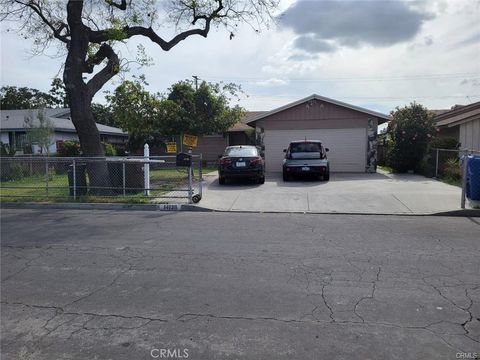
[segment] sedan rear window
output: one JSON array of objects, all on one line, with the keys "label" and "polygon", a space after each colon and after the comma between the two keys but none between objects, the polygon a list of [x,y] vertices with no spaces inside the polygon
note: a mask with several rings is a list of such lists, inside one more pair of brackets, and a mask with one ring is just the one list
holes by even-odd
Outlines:
[{"label": "sedan rear window", "polygon": [[258,152],[256,148],[252,147],[241,147],[243,148],[231,147],[233,148],[228,148],[226,149],[224,154],[225,156],[240,157],[254,156],[258,156]]}]

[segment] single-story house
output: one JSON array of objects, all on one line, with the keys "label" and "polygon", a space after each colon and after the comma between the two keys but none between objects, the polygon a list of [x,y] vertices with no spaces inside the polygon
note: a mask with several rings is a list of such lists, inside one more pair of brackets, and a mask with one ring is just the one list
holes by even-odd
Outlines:
[{"label": "single-story house", "polygon": [[[37,120],[38,109],[30,109],[26,110],[2,110],[0,113],[1,118],[0,127],[0,141],[5,144],[14,145],[18,154],[22,154],[27,144],[25,124],[25,116],[32,116],[34,124],[39,121]],[[54,133],[51,140],[51,144],[48,148],[48,153],[56,153],[57,149],[57,142],[69,140],[79,140],[75,128],[70,118],[70,112],[68,108],[59,108],[55,109],[44,109],[45,115],[52,125]],[[102,141],[113,144],[122,145],[126,143],[129,135],[118,128],[99,124],[97,125]],[[40,153],[40,147],[32,144],[32,153]]]},{"label": "single-story house", "polygon": [[375,172],[377,157],[377,126],[390,120],[389,116],[384,114],[314,94],[310,96],[270,111],[261,113],[253,117],[247,124],[256,128],[257,145],[264,147],[266,170],[274,172],[282,170],[283,151],[291,141],[304,139],[321,140],[326,148],[329,148],[328,156],[332,172]]},{"label": "single-story house", "polygon": [[439,130],[439,135],[453,137],[459,142],[462,149],[467,149],[475,151],[480,151],[480,102],[476,102],[468,105],[456,105],[450,111],[443,112],[435,117],[436,125]]}]

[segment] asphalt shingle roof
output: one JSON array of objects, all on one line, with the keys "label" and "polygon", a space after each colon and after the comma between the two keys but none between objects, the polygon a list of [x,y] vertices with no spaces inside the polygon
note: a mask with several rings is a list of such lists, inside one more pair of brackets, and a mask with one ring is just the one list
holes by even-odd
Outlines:
[{"label": "asphalt shingle roof", "polygon": [[[25,117],[31,115],[34,119],[34,123],[38,121],[36,116],[38,109],[27,109],[23,110],[2,110],[0,113],[0,130],[8,130],[6,131],[20,130],[24,129],[24,125]],[[55,131],[76,132],[74,125],[69,116],[70,113],[68,108],[60,108],[56,109],[44,109],[46,115],[52,124]],[[118,128],[104,125],[97,123],[97,128],[101,134],[120,135],[127,135],[127,133]]]}]

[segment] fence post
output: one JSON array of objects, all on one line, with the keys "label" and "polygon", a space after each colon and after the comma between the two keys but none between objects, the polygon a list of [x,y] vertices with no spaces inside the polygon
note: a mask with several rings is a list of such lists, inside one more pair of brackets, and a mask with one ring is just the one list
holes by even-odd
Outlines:
[{"label": "fence post", "polygon": [[462,187],[461,202],[461,209],[465,209],[466,197],[466,189],[467,177],[468,157],[468,150],[465,150],[464,153],[464,157],[463,166],[464,164],[463,173]]},{"label": "fence post", "polygon": [[122,169],[123,189],[123,196],[126,196],[126,179],[125,162],[125,158],[123,158],[122,163]]},{"label": "fence post", "polygon": [[45,160],[45,179],[46,193],[46,197],[50,196],[49,195],[49,175],[48,171],[49,167],[48,161],[48,157],[46,157]]},{"label": "fence post", "polygon": [[193,203],[193,193],[192,176],[192,166],[189,166],[188,169],[188,203],[191,204]]},{"label": "fence post", "polygon": [[148,196],[150,195],[150,182],[149,163],[149,145],[145,143],[144,148],[144,183],[145,195]]},{"label": "fence post", "polygon": [[439,160],[439,150],[437,147],[436,152],[436,162],[435,173],[435,177],[438,178],[438,174]]},{"label": "fence post", "polygon": [[73,197],[75,201],[76,199],[77,190],[76,185],[76,162],[74,157],[73,162],[73,167],[72,171],[73,177]]}]

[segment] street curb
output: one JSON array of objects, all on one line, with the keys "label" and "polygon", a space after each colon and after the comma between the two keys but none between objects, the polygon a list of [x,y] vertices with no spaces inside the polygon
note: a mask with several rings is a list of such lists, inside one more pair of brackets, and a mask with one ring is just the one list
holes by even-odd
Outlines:
[{"label": "street curb", "polygon": [[25,209],[54,209],[77,210],[119,210],[142,211],[181,211],[204,212],[231,213],[237,213],[280,214],[298,214],[321,215],[340,215],[399,216],[409,217],[414,216],[429,216],[452,217],[480,217],[480,210],[474,209],[462,209],[437,213],[423,213],[418,214],[408,213],[377,213],[355,212],[326,212],[304,211],[280,211],[232,210],[212,209],[190,204],[123,204],[101,203],[7,203],[1,202],[0,208]]},{"label": "street curb", "polygon": [[465,209],[436,213],[380,213],[358,212],[328,212],[306,211],[269,211],[247,210],[234,210],[212,209],[205,209],[209,211],[221,213],[243,213],[248,214],[252,213],[265,214],[294,214],[317,215],[350,215],[373,216],[383,216],[422,217],[432,217],[436,216],[443,217],[480,217],[480,210],[472,209]]},{"label": "street curb", "polygon": [[212,210],[194,205],[186,204],[123,204],[101,203],[8,203],[0,202],[0,208],[5,209],[53,209],[76,210],[116,210],[151,211],[182,211],[211,212]]}]

